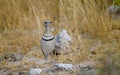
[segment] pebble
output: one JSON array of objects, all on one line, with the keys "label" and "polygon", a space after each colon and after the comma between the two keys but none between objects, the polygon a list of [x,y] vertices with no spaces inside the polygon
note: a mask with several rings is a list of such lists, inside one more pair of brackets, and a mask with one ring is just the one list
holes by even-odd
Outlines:
[{"label": "pebble", "polygon": [[30,75],[40,75],[42,71],[42,69],[38,68],[31,68],[30,73]]}]

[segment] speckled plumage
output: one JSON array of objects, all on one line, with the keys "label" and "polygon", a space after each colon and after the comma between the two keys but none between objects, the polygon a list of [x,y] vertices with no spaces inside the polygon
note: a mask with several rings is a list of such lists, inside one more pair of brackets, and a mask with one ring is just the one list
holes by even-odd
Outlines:
[{"label": "speckled plumage", "polygon": [[46,59],[47,59],[50,54],[52,54],[53,51],[55,47],[55,39],[53,35],[52,36],[51,32],[49,28],[49,24],[52,23],[50,21],[46,21],[45,23],[44,21],[45,31],[43,35],[40,43],[41,49]]}]

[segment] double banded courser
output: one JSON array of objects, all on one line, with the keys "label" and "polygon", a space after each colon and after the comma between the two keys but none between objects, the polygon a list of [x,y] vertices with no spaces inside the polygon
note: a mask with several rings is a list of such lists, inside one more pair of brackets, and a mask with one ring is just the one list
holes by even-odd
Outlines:
[{"label": "double banded courser", "polygon": [[43,35],[40,43],[41,47],[41,49],[47,61],[48,56],[52,54],[55,47],[55,39],[53,35],[51,33],[49,25],[53,22],[50,21],[46,21],[44,22],[45,30],[45,31]]}]

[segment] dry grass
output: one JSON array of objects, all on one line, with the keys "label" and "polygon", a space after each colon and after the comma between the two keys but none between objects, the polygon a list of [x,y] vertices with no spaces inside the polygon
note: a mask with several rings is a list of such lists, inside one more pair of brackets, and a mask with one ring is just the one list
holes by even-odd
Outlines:
[{"label": "dry grass", "polygon": [[[32,49],[36,47],[39,51],[40,50],[39,46],[39,42],[42,34],[44,30],[43,23],[45,20],[49,20],[53,21],[53,23],[52,27],[56,30],[52,33],[56,34],[63,29],[66,29],[73,38],[73,41],[71,49],[73,53],[65,56],[63,55],[59,56],[59,59],[55,57],[54,56],[55,59],[60,61],[61,62],[70,62],[75,64],[85,60],[90,59],[91,54],[90,53],[88,49],[92,46],[95,41],[101,40],[106,46],[106,43],[110,44],[112,40],[117,40],[118,43],[115,43],[118,45],[120,41],[120,22],[118,21],[112,21],[109,17],[106,12],[106,7],[110,4],[107,4],[109,0],[103,0],[96,2],[93,0],[87,1],[89,0],[49,0],[22,0],[0,0],[0,50],[0,56],[2,56],[6,53],[17,53],[15,52],[21,53],[25,55],[29,53]],[[102,44],[101,46],[96,49],[96,50],[98,54],[94,56],[98,56],[104,53],[103,52],[104,48]],[[84,34],[88,35],[86,36],[91,36],[91,38],[80,37]],[[43,58],[41,51],[40,53],[41,55],[37,54],[39,58]],[[116,51],[120,48],[116,47]],[[1,63],[5,64],[5,60]],[[108,47],[109,50],[112,47]]]}]

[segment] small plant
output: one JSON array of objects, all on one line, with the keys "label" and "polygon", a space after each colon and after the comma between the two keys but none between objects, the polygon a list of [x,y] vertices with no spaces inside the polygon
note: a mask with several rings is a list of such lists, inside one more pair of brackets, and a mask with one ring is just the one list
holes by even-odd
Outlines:
[{"label": "small plant", "polygon": [[120,0],[114,0],[114,5],[120,6]]}]

